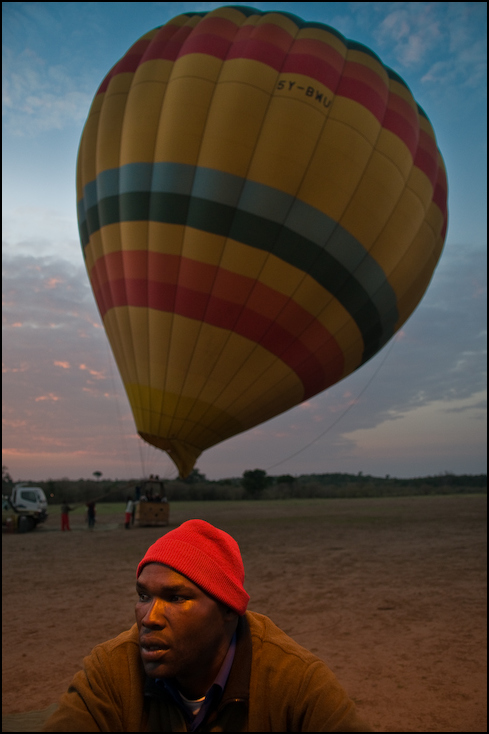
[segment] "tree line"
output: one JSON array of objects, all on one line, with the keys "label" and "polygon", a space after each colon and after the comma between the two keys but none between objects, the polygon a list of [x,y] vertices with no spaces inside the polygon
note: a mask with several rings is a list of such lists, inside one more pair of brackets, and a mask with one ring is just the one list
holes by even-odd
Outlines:
[{"label": "tree line", "polygon": [[[246,470],[241,477],[209,481],[198,469],[194,469],[186,480],[177,479],[165,481],[166,494],[169,501],[205,501],[261,499],[318,498],[338,498],[474,493],[487,493],[487,475],[457,475],[447,472],[438,475],[404,479],[389,476],[377,477],[371,475],[342,473],[329,473],[294,476],[287,474],[272,476],[262,469]],[[101,472],[95,471],[95,479],[84,479],[74,480],[66,479],[24,482],[43,488],[50,505],[65,502],[77,503],[91,501],[104,502],[125,502],[128,496],[134,497],[137,487],[141,487],[142,479],[124,480],[104,479]],[[15,483],[6,467],[2,467],[2,495],[9,495]]]}]

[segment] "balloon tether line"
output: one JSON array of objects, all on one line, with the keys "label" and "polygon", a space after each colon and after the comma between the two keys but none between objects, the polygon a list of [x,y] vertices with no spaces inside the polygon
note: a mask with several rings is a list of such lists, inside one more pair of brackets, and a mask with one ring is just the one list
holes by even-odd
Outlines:
[{"label": "balloon tether line", "polygon": [[288,461],[303,452],[327,434],[349,411],[352,408],[357,404],[358,400],[368,388],[382,367],[390,353],[396,340],[393,339],[382,360],[368,381],[357,396],[328,428],[299,450],[287,457],[266,468],[266,472]]},{"label": "balloon tether line", "polygon": [[138,441],[138,445],[140,460],[142,471],[142,476],[146,478],[146,473],[143,455],[142,445],[142,441],[141,437],[138,436],[139,440]]},{"label": "balloon tether line", "polygon": [[[109,347],[109,343],[106,338],[105,343],[107,354],[107,360],[110,383],[115,397],[115,403],[118,423],[120,435],[121,435],[122,453],[126,470],[128,477],[131,475],[128,454],[126,439],[123,429],[123,425],[119,399],[119,394],[115,382],[112,366],[112,356]],[[142,463],[142,457],[141,459],[141,465]]]}]

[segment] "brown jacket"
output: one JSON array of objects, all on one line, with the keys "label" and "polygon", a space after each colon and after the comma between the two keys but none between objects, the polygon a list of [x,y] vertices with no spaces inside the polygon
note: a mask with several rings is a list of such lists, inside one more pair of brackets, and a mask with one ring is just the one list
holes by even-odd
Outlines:
[{"label": "brown jacket", "polygon": [[[217,709],[211,713],[197,731],[252,732],[364,732],[373,730],[357,716],[355,707],[332,673],[321,660],[292,640],[267,617],[248,611],[238,624],[237,648],[228,681]],[[59,707],[42,729],[46,732],[154,732],[158,731],[185,732],[187,728],[183,714],[170,696],[145,677],[139,653],[137,626],[134,626],[114,639],[99,645],[84,660],[84,668],[76,674],[68,690],[61,699]]]}]

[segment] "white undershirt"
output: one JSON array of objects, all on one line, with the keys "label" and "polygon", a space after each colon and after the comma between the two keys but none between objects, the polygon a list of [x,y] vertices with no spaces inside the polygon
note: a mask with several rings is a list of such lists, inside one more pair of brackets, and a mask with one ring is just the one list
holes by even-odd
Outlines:
[{"label": "white undershirt", "polygon": [[193,700],[187,699],[179,690],[179,694],[187,710],[195,716],[199,713],[201,707],[205,700],[205,696],[199,699]]}]

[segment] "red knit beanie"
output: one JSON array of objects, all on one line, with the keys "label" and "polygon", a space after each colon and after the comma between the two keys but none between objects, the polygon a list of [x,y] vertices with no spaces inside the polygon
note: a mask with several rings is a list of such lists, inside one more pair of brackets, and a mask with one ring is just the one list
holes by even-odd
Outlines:
[{"label": "red knit beanie", "polygon": [[229,534],[202,520],[189,520],[163,536],[150,547],[136,569],[138,578],[144,566],[154,562],[166,565],[185,576],[211,596],[215,598],[234,610],[241,616],[245,613],[249,597],[243,586],[244,580],[244,568],[238,544]]}]

